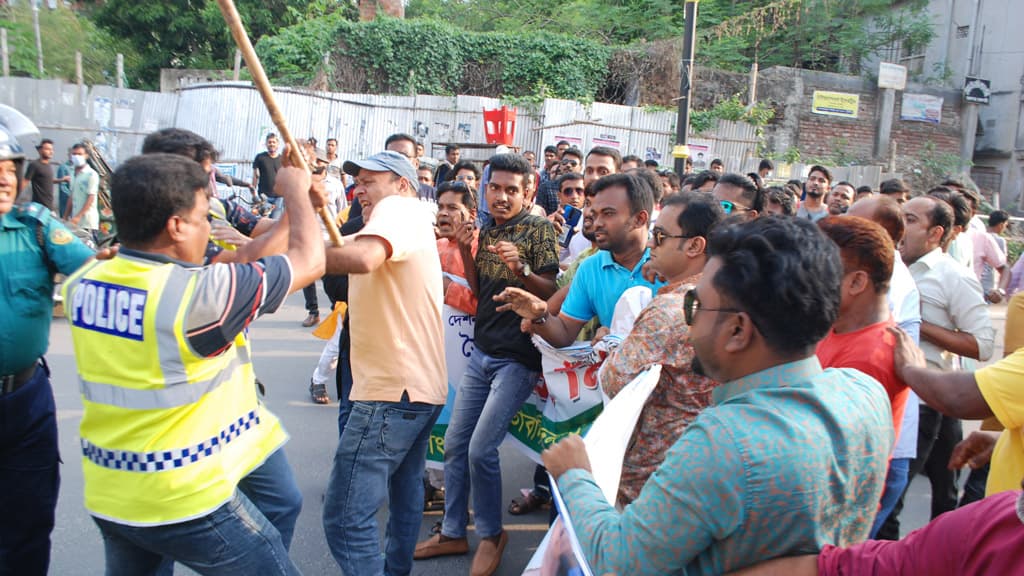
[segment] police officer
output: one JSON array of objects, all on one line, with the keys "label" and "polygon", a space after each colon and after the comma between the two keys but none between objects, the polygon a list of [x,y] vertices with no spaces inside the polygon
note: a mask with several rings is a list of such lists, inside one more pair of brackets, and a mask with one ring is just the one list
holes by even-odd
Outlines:
[{"label": "police officer", "polygon": [[[53,304],[53,277],[56,272],[70,274],[92,257],[93,252],[65,228],[46,207],[35,203],[15,204],[21,178],[25,156],[7,123],[0,121],[0,282],[0,388],[0,575],[42,575],[47,573],[50,553],[50,538],[59,488],[58,445],[54,398],[44,357],[47,348]],[[10,108],[1,106],[0,116],[15,114]]]}]

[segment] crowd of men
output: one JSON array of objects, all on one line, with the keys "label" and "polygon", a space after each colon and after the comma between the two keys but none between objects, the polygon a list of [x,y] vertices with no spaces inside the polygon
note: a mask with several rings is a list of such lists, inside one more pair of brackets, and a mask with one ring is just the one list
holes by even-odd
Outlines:
[{"label": "crowd of men", "polygon": [[[729,172],[719,160],[705,173],[676,175],[604,146],[581,151],[565,142],[544,149],[540,167],[533,153],[498,150],[482,168],[450,145],[432,170],[414,137],[396,133],[368,158],[344,161],[308,142],[302,148],[314,174],[296,168],[274,134],[254,162],[254,187],[274,205],[267,218],[215,193],[217,151],[209,141],[186,130],[166,129],[147,136],[141,154],[120,164],[109,185],[120,247],[95,255],[67,226],[88,229],[92,179],[76,161],[68,183],[51,173],[52,143],[44,141],[26,174],[24,153],[10,134],[0,149],[0,272],[7,302],[23,301],[0,325],[0,431],[0,574],[45,574],[59,478],[53,396],[44,359],[54,272],[68,274],[62,288],[77,362],[84,412],[80,429],[86,506],[103,535],[108,574],[167,574],[176,561],[202,574],[297,574],[288,550],[303,501],[283,450],[287,433],[261,400],[246,328],[258,315],[275,312],[290,292],[307,290],[307,327],[317,323],[316,282],[348,310],[324,356],[338,363],[339,435],[321,518],[328,547],[345,575],[410,574],[416,561],[469,553],[470,507],[478,541],[469,572],[475,576],[495,574],[507,547],[499,451],[512,418],[543,378],[535,335],[560,348],[581,340],[608,344],[598,383],[612,400],[652,364],[663,368],[629,441],[617,497],[610,503],[594,480],[584,442],[571,434],[546,449],[532,489],[508,509],[522,515],[549,505],[554,478],[587,561],[596,574],[794,574],[1020,574],[1024,544],[1024,349],[1024,293],[1010,300],[1005,359],[975,371],[972,362],[992,357],[994,334],[986,304],[1006,298],[1014,276],[997,239],[1008,218],[995,212],[982,224],[977,193],[953,179],[934,189],[916,192],[897,179],[872,189],[835,181],[827,168],[814,165],[807,176],[775,187],[769,160],[748,176]],[[447,374],[442,307],[475,316],[474,347],[464,374]],[[932,483],[932,523],[900,541],[899,513],[909,480],[923,472]],[[429,435],[449,397],[448,381],[458,382],[444,444],[444,477],[424,477]],[[426,539],[420,538],[425,492],[443,493],[444,517]],[[313,211],[329,205],[346,242],[329,247]],[[991,418],[1006,431],[963,434],[959,418]],[[639,293],[646,305],[624,328],[618,305]],[[328,402],[322,360],[309,388],[314,402]],[[54,181],[70,184],[69,199],[53,202]],[[956,471],[968,464],[973,471],[961,496]],[[382,543],[376,515],[385,507],[389,518]],[[35,202],[14,204],[19,191],[30,186]],[[50,193],[35,180],[50,170]]]}]

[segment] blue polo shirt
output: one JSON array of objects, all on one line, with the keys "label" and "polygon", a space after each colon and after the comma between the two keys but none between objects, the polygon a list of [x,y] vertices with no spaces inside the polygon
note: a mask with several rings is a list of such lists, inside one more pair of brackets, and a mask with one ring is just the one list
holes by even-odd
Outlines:
[{"label": "blue polo shirt", "polygon": [[610,252],[604,249],[580,263],[560,312],[580,322],[586,322],[597,315],[601,325],[607,327],[611,326],[615,307],[620,297],[626,290],[635,286],[647,286],[654,294],[665,282],[651,283],[644,279],[641,272],[643,265],[649,261],[650,257],[649,249],[645,249],[643,256],[632,270],[627,269],[614,261]]},{"label": "blue polo shirt", "polygon": [[[53,309],[53,272],[71,273],[93,256],[93,252],[51,215],[49,209],[33,202],[15,206],[11,212],[0,215],[0,306],[4,311],[0,316],[0,375],[12,374],[28,367],[46,352]],[[40,227],[45,251],[45,255],[36,232]]]}]

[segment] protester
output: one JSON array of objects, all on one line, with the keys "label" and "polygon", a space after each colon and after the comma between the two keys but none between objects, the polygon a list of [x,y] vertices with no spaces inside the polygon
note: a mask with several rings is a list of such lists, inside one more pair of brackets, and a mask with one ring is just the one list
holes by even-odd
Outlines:
[{"label": "protester", "polygon": [[807,219],[816,222],[828,215],[829,211],[825,203],[825,199],[831,189],[832,175],[828,169],[819,165],[811,166],[804,188],[805,197],[802,201],[797,212],[797,218]]},{"label": "protester", "polygon": [[[410,159],[399,152],[385,151],[360,161],[345,162],[344,171],[356,179],[356,193],[366,225],[342,246],[326,250],[326,270],[332,274],[350,274],[349,297],[350,308],[352,388],[347,397],[352,404],[335,453],[334,463],[324,502],[323,525],[332,554],[344,573],[409,573],[423,511],[423,472],[430,431],[447,399],[447,376],[443,352],[442,303],[442,277],[433,228],[434,218],[428,204],[417,201],[417,176]],[[387,502],[389,513],[386,548],[382,555],[376,513]],[[369,438],[379,438],[380,442],[365,442]]]},{"label": "protester", "polygon": [[706,262],[706,246],[709,233],[725,216],[717,200],[705,194],[692,192],[671,196],[666,202],[652,230],[649,246],[651,252],[650,267],[668,281],[635,320],[632,331],[604,362],[599,377],[604,392],[612,399],[628,384],[655,363],[662,367],[659,381],[645,405],[624,458],[617,505],[624,506],[635,500],[650,476],[661,464],[667,452],[685,428],[711,402],[711,391],[718,383],[694,370],[693,365],[695,357],[683,311],[686,293],[694,287]]},{"label": "protester", "polygon": [[516,286],[547,299],[554,291],[554,278],[558,268],[554,229],[547,220],[529,214],[524,205],[525,176],[533,170],[521,156],[500,153],[490,159],[490,178],[485,193],[491,216],[478,235],[481,248],[474,259],[466,244],[459,242],[467,280],[478,300],[474,349],[466,372],[462,377],[445,440],[445,514],[441,532],[416,545],[415,559],[468,553],[467,529],[471,486],[476,532],[481,540],[471,566],[471,574],[478,576],[493,574],[500,563],[508,538],[501,521],[501,471],[498,448],[505,436],[510,420],[535,387],[541,368],[540,354],[520,328],[516,314],[499,310],[494,296],[510,286]]},{"label": "protester", "polygon": [[688,426],[635,501],[620,512],[604,499],[592,478],[584,445],[578,436],[569,436],[543,453],[544,463],[559,485],[584,553],[595,574],[659,574],[668,573],[717,574],[747,566],[766,558],[818,549],[827,544],[850,545],[866,538],[882,490],[886,461],[893,442],[892,418],[885,391],[876,381],[852,369],[821,369],[813,349],[833,324],[839,310],[841,273],[838,250],[812,223],[798,219],[768,218],[719,228],[709,239],[708,262],[694,291],[689,292],[683,308],[701,370],[722,383],[713,393],[714,402]]}]

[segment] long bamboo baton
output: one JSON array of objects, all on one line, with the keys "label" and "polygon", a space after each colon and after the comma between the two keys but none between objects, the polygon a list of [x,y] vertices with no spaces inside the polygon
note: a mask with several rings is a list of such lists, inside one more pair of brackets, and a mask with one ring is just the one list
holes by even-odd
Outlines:
[{"label": "long bamboo baton", "polygon": [[[245,29],[233,0],[217,0],[218,5],[252,76],[255,86],[260,94],[272,120],[288,148],[291,162],[308,171],[309,167],[304,156],[295,139],[288,129],[285,119],[278,106],[267,75]],[[337,226],[325,205],[319,208],[318,213],[326,228],[334,245],[341,246],[343,242]]]}]

